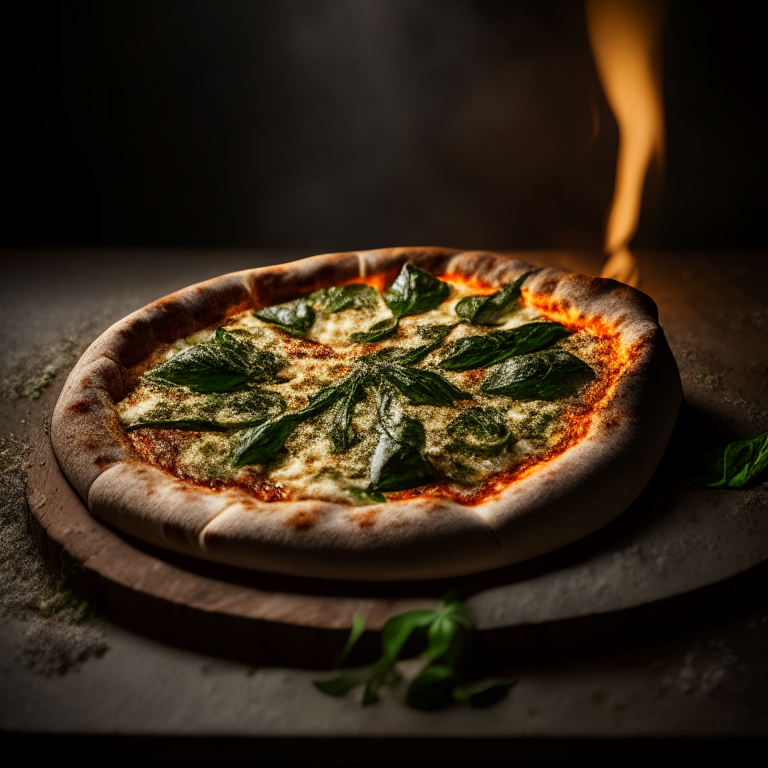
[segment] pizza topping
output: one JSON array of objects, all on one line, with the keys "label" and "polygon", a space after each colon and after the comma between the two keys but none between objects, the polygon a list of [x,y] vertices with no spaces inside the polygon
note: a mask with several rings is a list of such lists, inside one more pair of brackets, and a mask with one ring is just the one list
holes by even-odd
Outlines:
[{"label": "pizza topping", "polygon": [[349,309],[374,309],[378,302],[378,295],[374,287],[364,284],[350,284],[340,287],[333,287],[315,292],[306,299],[319,311],[330,314]]},{"label": "pizza topping", "polygon": [[353,333],[350,338],[355,343],[371,343],[381,341],[390,337],[397,331],[401,318],[393,316],[373,324],[367,331]]},{"label": "pizza topping", "polygon": [[161,399],[124,426],[128,431],[140,428],[151,427],[162,429],[177,429],[199,431],[226,431],[239,430],[262,423],[271,416],[275,416],[285,409],[285,400],[279,393],[255,388],[234,393],[218,394]]},{"label": "pizza topping", "polygon": [[513,358],[495,368],[488,376],[480,387],[480,391],[489,394],[499,394],[521,400],[551,400],[561,398],[576,392],[586,383],[594,379],[595,374],[591,367],[574,355],[559,349],[553,349]]},{"label": "pizza topping", "polygon": [[524,354],[542,349],[571,334],[563,325],[553,322],[537,322],[527,324],[508,330],[496,331],[483,335],[478,335],[462,338],[452,343],[445,358],[441,361],[440,366],[445,369],[460,371],[491,366],[513,356]]},{"label": "pizza topping", "polygon": [[222,327],[217,329],[212,340],[202,342],[186,349],[147,373],[145,377],[151,381],[184,386],[201,393],[228,392],[246,384],[273,380],[283,361],[272,352],[257,348],[246,340],[247,334],[237,334]]},{"label": "pizza topping", "polygon": [[314,322],[315,314],[313,308],[305,299],[301,298],[291,302],[264,308],[253,313],[257,318],[267,323],[274,325],[292,335],[297,336],[305,336]]},{"label": "pizza topping", "polygon": [[385,492],[408,490],[425,484],[437,474],[424,455],[423,451],[426,440],[424,428],[420,421],[409,416],[396,407],[392,395],[387,393],[381,399],[378,411],[380,436],[372,459],[370,473],[370,484],[366,491],[369,495]]},{"label": "pizza topping", "polygon": [[515,438],[510,435],[510,431],[501,412],[497,409],[488,407],[474,407],[462,412],[448,427],[448,433],[453,441],[446,446],[446,450],[450,452],[461,453],[477,456],[496,456],[506,450],[515,442]]},{"label": "pizza topping", "polygon": [[[230,318],[226,327],[197,333],[170,347],[161,363],[138,379],[140,385],[118,405],[122,423],[148,456],[163,449],[151,435],[189,435],[167,470],[209,486],[211,482],[238,485],[262,500],[310,498],[367,505],[426,493],[446,496],[471,505],[503,487],[504,479],[526,471],[566,438],[569,414],[582,406],[573,396],[587,382],[604,376],[602,345],[615,343],[571,322],[567,326],[544,318],[519,290],[525,276],[498,292],[467,296],[484,286],[444,282],[407,264],[383,298],[373,287],[354,284],[319,291],[306,298]],[[368,333],[354,330],[374,320]],[[504,324],[498,329],[487,329],[491,322]]]},{"label": "pizza topping", "polygon": [[426,272],[413,266],[409,263],[405,263],[395,281],[383,297],[387,305],[396,317],[421,314],[436,307],[449,297],[450,291],[448,284]]},{"label": "pizza topping", "polygon": [[495,326],[503,324],[519,303],[521,295],[521,287],[523,283],[532,272],[527,272],[508,285],[500,292],[490,295],[476,295],[464,297],[458,301],[455,307],[455,311],[458,316],[474,324]]}]

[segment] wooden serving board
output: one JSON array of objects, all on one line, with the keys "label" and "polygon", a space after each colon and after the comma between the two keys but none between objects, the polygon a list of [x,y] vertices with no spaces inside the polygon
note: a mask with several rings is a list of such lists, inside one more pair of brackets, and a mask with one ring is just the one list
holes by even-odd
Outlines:
[{"label": "wooden serving board", "polygon": [[[680,470],[680,459],[694,451],[768,429],[768,417],[762,408],[768,353],[761,328],[765,318],[764,299],[757,287],[765,283],[766,263],[761,254],[739,254],[728,260],[700,253],[694,271],[687,256],[669,253],[643,254],[644,288],[656,300],[666,334],[681,370],[685,400],[668,452],[645,491],[621,517],[596,534],[559,551],[519,565],[459,579],[413,583],[373,584],[292,578],[225,567],[175,555],[131,539],[93,519],[58,467],[45,429],[63,381],[63,376],[35,403],[30,431],[32,451],[28,474],[30,526],[53,567],[71,579],[115,621],[167,641],[260,664],[322,667],[330,665],[344,642],[354,615],[367,614],[367,630],[351,662],[372,659],[379,652],[379,632],[389,616],[412,608],[435,607],[449,587],[458,590],[476,625],[480,649],[503,660],[571,651],[635,638],[698,618],[720,604],[738,600],[752,583],[760,584],[768,561],[768,482],[748,491],[712,491],[687,485]],[[586,266],[568,255],[521,255],[529,260],[587,272]],[[726,270],[728,279],[713,282],[706,277]],[[79,304],[73,299],[68,311],[77,312]]]},{"label": "wooden serving board", "polygon": [[[731,578],[768,557],[768,524],[759,529],[719,525],[732,505],[734,493],[672,488],[663,465],[640,499],[617,521],[584,541],[530,562],[483,574],[449,580],[387,584],[375,584],[294,578],[229,568],[170,553],[126,536],[95,520],[59,469],[47,435],[47,426],[60,386],[46,393],[33,410],[31,453],[28,474],[29,524],[49,562],[116,622],[171,643],[256,663],[318,668],[329,666],[343,644],[355,615],[367,615],[367,631],[351,661],[366,661],[378,654],[380,629],[391,615],[415,608],[435,607],[449,587],[459,591],[478,628],[481,646],[487,653],[505,660],[590,647],[696,618],[711,607],[714,591],[701,588],[726,580],[720,591],[728,597],[743,592],[744,580]],[[693,509],[696,535],[692,537]]]}]

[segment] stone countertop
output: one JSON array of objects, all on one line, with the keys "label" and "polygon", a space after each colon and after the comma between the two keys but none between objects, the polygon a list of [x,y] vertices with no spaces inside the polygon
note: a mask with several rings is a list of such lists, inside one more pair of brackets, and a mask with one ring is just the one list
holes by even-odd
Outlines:
[{"label": "stone countertop", "polygon": [[[327,698],[310,685],[317,672],[284,668],[257,668],[161,644],[100,618],[83,625],[45,607],[59,594],[45,582],[28,546],[16,528],[16,538],[6,536],[5,600],[0,611],[0,728],[7,738],[41,750],[65,749],[87,738],[91,745],[126,736],[135,749],[149,737],[173,737],[169,750],[193,750],[190,739],[208,736],[213,753],[224,748],[248,754],[257,738],[276,760],[289,754],[299,761],[356,754],[377,744],[369,760],[402,757],[416,738],[441,747],[425,751],[423,758],[466,759],[480,738],[492,754],[504,755],[511,739],[519,756],[536,754],[593,756],[611,741],[669,739],[744,739],[768,736],[768,656],[768,605],[765,568],[757,566],[724,595],[712,589],[702,594],[695,617],[643,640],[620,636],[595,652],[516,663],[509,670],[519,681],[504,702],[488,710],[455,709],[430,715],[406,708],[399,689],[385,692],[379,705],[361,708],[352,695],[342,699]],[[37,392],[69,370],[79,352],[104,329],[133,310],[176,289],[226,272],[311,255],[284,251],[65,251],[5,251],[0,307],[4,326],[2,432],[7,456],[20,451]],[[768,285],[768,253],[724,253],[640,252],[641,288],[653,297],[681,371],[686,399],[688,439],[707,447],[768,430],[768,343],[764,342],[768,318],[763,289]],[[600,270],[600,256],[592,253],[516,253],[523,260],[594,274]],[[731,525],[742,530],[768,511],[765,483],[735,499]],[[4,472],[4,526],[14,526],[18,473]],[[634,558],[635,576],[643,558]]]}]

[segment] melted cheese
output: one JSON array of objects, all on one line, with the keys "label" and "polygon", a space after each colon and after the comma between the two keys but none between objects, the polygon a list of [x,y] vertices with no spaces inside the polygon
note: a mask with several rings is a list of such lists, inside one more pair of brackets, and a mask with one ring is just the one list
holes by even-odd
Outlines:
[{"label": "melted cheese", "polygon": [[[382,300],[375,309],[350,309],[331,314],[318,313],[306,340],[295,339],[246,312],[229,320],[228,327],[248,330],[255,346],[277,353],[286,360],[278,382],[258,386],[282,395],[289,412],[301,409],[318,390],[339,381],[347,375],[359,354],[392,346],[406,349],[426,343],[418,331],[421,326],[456,325],[441,345],[417,365],[428,370],[444,355],[445,345],[459,338],[515,327],[544,318],[533,308],[523,306],[500,327],[492,328],[462,323],[453,310],[458,299],[472,292],[464,285],[451,284],[451,296],[437,308],[421,315],[402,318],[396,336],[374,345],[353,344],[350,335],[392,315]],[[287,440],[281,457],[267,465],[234,470],[230,465],[231,435],[224,433],[191,433],[183,448],[176,450],[175,465],[179,475],[198,481],[231,480],[253,474],[287,491],[290,498],[314,498],[351,503],[353,489],[363,489],[369,484],[372,469],[381,458],[375,455],[378,439],[375,392],[367,391],[364,399],[356,405],[352,421],[353,445],[343,453],[334,452],[329,429],[330,413],[324,413],[300,423]],[[402,399],[401,408],[424,425],[426,437],[425,454],[437,469],[457,473],[457,460],[445,447],[452,440],[447,427],[462,409],[480,405],[500,409],[516,442],[507,450],[495,457],[461,456],[461,472],[470,487],[492,477],[528,457],[543,456],[561,433],[563,413],[579,398],[575,396],[552,402],[519,402],[503,396],[488,396],[477,391],[487,372],[480,370],[460,372],[434,369],[473,398],[446,407],[415,405]],[[122,423],[128,425],[162,405],[180,407],[194,415],[206,398],[183,388],[165,388],[143,380],[117,407]],[[595,367],[601,354],[595,337],[584,329],[557,344]],[[169,359],[190,345],[211,339],[214,329],[206,329],[170,346],[154,363]]]}]

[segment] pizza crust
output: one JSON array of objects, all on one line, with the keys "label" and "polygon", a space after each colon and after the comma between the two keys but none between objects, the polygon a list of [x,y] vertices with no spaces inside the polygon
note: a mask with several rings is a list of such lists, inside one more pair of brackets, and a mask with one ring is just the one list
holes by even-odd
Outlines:
[{"label": "pizza crust", "polygon": [[114,404],[127,394],[126,372],[161,346],[243,311],[280,303],[324,287],[376,274],[391,283],[405,261],[434,274],[459,273],[498,286],[532,269],[531,265],[501,255],[436,248],[402,248],[324,255],[287,264],[229,274],[179,291],[130,315],[110,328],[92,344],[70,374],[52,418],[51,439],[61,467],[96,518],[138,538],[184,554],[236,566],[300,576],[381,581],[448,577],[495,568],[547,553],[594,532],[623,512],[647,484],[667,445],[681,400],[680,376],[659,324],[655,304],[643,293],[613,281],[549,269],[539,270],[525,282],[530,291],[586,315],[598,316],[621,333],[623,343],[634,350],[635,359],[616,383],[611,399],[595,414],[587,436],[560,455],[505,488],[496,497],[476,506],[464,506],[447,499],[424,497],[360,507],[317,501],[259,502],[237,488],[211,492],[142,462],[119,423]]}]

